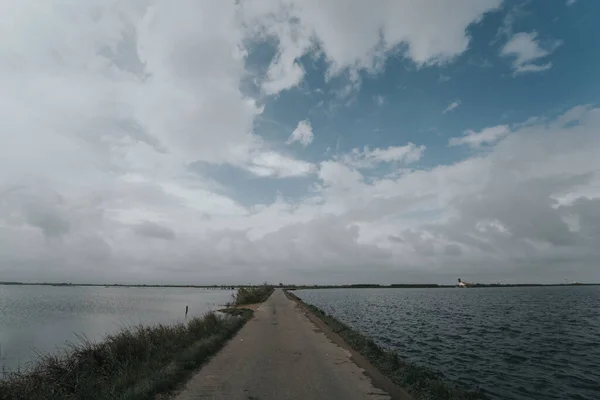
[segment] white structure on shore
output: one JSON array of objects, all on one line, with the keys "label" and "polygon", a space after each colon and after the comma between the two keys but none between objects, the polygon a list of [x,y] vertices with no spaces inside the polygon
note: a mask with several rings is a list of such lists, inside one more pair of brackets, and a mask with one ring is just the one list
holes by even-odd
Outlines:
[{"label": "white structure on shore", "polygon": [[462,288],[466,288],[470,286],[470,284],[463,281],[459,278],[458,279],[458,284],[457,286]]}]

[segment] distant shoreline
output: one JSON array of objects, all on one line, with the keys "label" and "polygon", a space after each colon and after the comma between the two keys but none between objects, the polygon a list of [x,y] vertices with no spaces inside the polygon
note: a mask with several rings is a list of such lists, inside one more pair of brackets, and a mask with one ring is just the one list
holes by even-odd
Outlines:
[{"label": "distant shoreline", "polygon": [[[4,282],[0,281],[0,285],[13,286],[46,286],[69,287],[120,287],[129,288],[133,287],[138,288],[193,288],[216,289],[230,290],[245,287],[254,287],[262,285],[185,285],[167,284],[163,285],[157,284],[104,284],[82,283],[48,282]],[[289,289],[332,289],[337,288],[348,289],[371,288],[391,289],[398,288],[451,288],[458,287],[454,285],[424,284],[393,284],[389,285],[369,284],[348,284],[346,285],[283,285],[282,287]],[[548,284],[522,283],[520,284],[472,284],[467,288],[489,288],[530,287],[550,287],[573,286],[600,286],[600,283],[572,283]]]},{"label": "distant shoreline", "polygon": [[161,288],[202,288],[217,289],[230,290],[235,288],[261,286],[259,285],[170,285],[148,284],[103,284],[81,283],[52,283],[42,282],[44,283],[36,282],[32,283],[26,282],[0,282],[0,285],[11,286],[44,286],[67,287],[120,287]]},{"label": "distant shoreline", "polygon": [[[356,289],[372,288],[387,289],[410,288],[429,288],[433,289],[440,288],[458,288],[457,285],[418,284],[394,284],[388,285],[366,284],[354,284],[352,285],[317,285],[295,286],[288,286],[285,288],[294,289],[328,289],[333,288]],[[479,288],[498,288],[521,287],[550,287],[573,286],[600,286],[600,283],[582,283],[560,284],[533,284],[526,283],[522,284],[472,284],[464,289]]]}]

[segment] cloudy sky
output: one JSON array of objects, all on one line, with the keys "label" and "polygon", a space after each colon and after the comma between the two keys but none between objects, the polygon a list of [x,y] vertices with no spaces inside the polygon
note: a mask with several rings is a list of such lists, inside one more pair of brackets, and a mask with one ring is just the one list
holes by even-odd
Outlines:
[{"label": "cloudy sky", "polygon": [[457,277],[478,282],[525,282],[600,281],[600,29],[597,24],[600,3],[593,0],[512,1],[506,0],[242,0],[236,1],[86,0],[3,0],[0,17],[0,280],[208,284],[230,282],[357,283],[454,282]]}]

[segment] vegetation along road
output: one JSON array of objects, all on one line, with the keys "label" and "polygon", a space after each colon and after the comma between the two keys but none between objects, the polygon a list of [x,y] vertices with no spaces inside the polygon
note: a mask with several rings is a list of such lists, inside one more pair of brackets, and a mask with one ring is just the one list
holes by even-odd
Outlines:
[{"label": "vegetation along road", "polygon": [[401,389],[388,387],[383,377],[369,365],[357,366],[352,353],[334,342],[310,319],[296,302],[287,298],[283,291],[278,289],[256,310],[255,315],[223,349],[189,381],[175,399],[181,400],[198,399],[242,399],[246,400],[295,399],[409,399]]}]

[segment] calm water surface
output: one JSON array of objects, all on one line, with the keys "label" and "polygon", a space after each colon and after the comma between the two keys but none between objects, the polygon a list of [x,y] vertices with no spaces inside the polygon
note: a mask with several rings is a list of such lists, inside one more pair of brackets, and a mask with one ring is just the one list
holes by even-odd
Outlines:
[{"label": "calm water surface", "polygon": [[329,313],[388,348],[395,349],[400,355],[413,362],[434,369],[465,388],[482,388],[492,399],[541,400],[563,399],[600,400],[600,287],[561,287],[450,289],[325,289],[296,291],[299,297]]},{"label": "calm water surface", "polygon": [[77,342],[77,335],[83,335],[92,340],[101,340],[106,334],[117,331],[126,326],[141,324],[173,323],[183,321],[185,316],[185,306],[189,305],[188,319],[216,309],[221,305],[231,300],[232,291],[216,289],[170,288],[80,287],[28,286],[0,286],[0,368],[11,370],[25,366],[36,357],[37,352],[48,353],[64,347],[67,341]]}]

